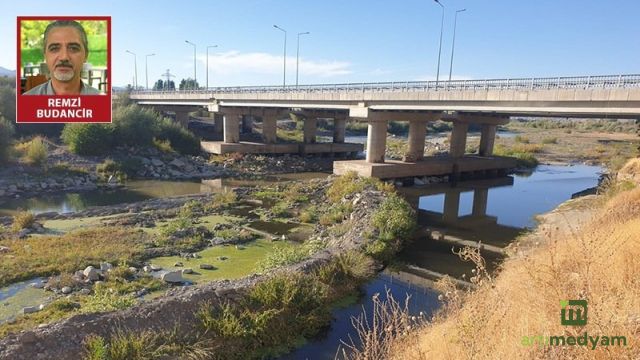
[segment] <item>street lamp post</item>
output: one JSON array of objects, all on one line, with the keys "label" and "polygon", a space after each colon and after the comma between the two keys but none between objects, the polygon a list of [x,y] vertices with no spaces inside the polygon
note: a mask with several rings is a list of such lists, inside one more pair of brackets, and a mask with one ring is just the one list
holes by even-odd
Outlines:
[{"label": "street lamp post", "polygon": [[207,90],[209,88],[208,75],[209,69],[208,65],[209,53],[209,49],[212,48],[216,48],[219,46],[217,45],[213,45],[211,46],[207,46],[206,63],[206,86]]},{"label": "street lamp post", "polygon": [[195,91],[197,82],[196,63],[196,44],[193,43],[187,40],[184,41],[194,47],[194,79],[193,88]]},{"label": "street lamp post", "polygon": [[284,33],[284,48],[283,63],[284,61],[283,70],[283,89],[286,88],[286,49],[287,35],[287,31],[277,25],[273,25],[275,29],[276,28]]},{"label": "street lamp post", "polygon": [[146,86],[146,90],[148,90],[148,74],[147,61],[149,56],[154,56],[157,54],[153,53],[151,54],[147,54],[145,57],[145,74]]},{"label": "street lamp post", "polygon": [[437,4],[441,6],[442,10],[441,28],[439,46],[438,61],[437,70],[436,85],[436,89],[437,91],[439,80],[440,63],[441,55],[442,44],[443,32],[444,19],[445,11],[445,7],[438,1],[440,0],[434,0]]},{"label": "street lamp post", "polygon": [[451,53],[450,66],[449,81],[451,81],[452,75],[452,70],[454,55],[455,41],[456,37],[456,33],[457,19],[458,13],[466,11],[466,7],[465,9],[461,9],[456,11],[454,19],[454,28],[453,33],[452,48]]},{"label": "street lamp post", "polygon": [[298,88],[298,84],[299,62],[299,58],[300,40],[300,36],[303,35],[307,35],[311,33],[309,32],[302,32],[297,34],[297,42],[296,61],[296,89]]},{"label": "street lamp post", "polygon": [[126,52],[133,55],[134,57],[134,90],[137,90],[138,85],[137,84],[137,55],[134,53],[128,50],[126,50]]}]

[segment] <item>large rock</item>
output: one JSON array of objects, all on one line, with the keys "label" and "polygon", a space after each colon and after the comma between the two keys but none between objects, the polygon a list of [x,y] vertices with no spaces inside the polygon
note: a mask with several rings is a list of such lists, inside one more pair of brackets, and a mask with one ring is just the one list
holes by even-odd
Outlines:
[{"label": "large rock", "polygon": [[165,164],[162,161],[156,158],[152,158],[151,162],[154,166],[159,167],[159,166],[163,166]]},{"label": "large rock", "polygon": [[40,306],[30,306],[28,307],[24,307],[22,310],[23,314],[28,314],[35,313],[41,310],[39,307]]},{"label": "large rock", "polygon": [[103,272],[105,272],[113,268],[113,265],[107,262],[102,262],[100,265],[100,270]]},{"label": "large rock", "polygon": [[178,270],[180,271],[169,271],[163,274],[162,273],[161,279],[166,282],[171,283],[181,283],[185,281],[183,277],[182,276],[182,271]]},{"label": "large rock", "polygon": [[98,270],[92,266],[88,266],[83,272],[83,275],[88,279],[92,281],[96,281],[99,280],[100,276],[100,274]]},{"label": "large rock", "polygon": [[169,163],[172,166],[179,168],[184,168],[186,165],[186,163],[181,160],[177,158],[173,160]]},{"label": "large rock", "polygon": [[207,264],[202,264],[198,267],[200,267],[200,269],[207,270],[215,270],[215,267],[213,265]]},{"label": "large rock", "polygon": [[10,250],[10,248],[5,246],[0,246],[0,253],[8,253]]}]

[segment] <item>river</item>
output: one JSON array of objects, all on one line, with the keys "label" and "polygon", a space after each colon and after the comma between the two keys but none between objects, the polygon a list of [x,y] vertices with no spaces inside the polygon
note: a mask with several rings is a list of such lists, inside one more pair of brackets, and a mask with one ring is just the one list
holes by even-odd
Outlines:
[{"label": "river", "polygon": [[[281,359],[333,359],[342,341],[349,342],[349,338],[358,339],[352,325],[351,318],[362,313],[363,308],[370,314],[372,306],[372,297],[378,293],[383,299],[387,288],[397,300],[403,301],[407,295],[411,296],[410,311],[414,314],[422,313],[427,317],[439,308],[437,293],[429,288],[430,279],[426,279],[421,269],[457,277],[470,273],[472,265],[461,261],[451,252],[451,245],[435,241],[428,241],[420,235],[425,228],[441,229],[460,238],[477,241],[498,246],[506,246],[519,234],[536,226],[534,216],[551,210],[578,192],[597,185],[601,168],[593,166],[554,166],[542,165],[530,173],[497,179],[463,182],[456,185],[442,184],[401,188],[400,192],[417,210],[418,222],[421,229],[415,239],[398,256],[397,261],[408,266],[409,270],[398,272],[385,270],[365,286],[362,296],[353,304],[335,310],[330,329]],[[36,198],[13,199],[0,204],[0,215],[11,215],[19,208],[37,213],[52,211],[69,212],[82,210],[88,207],[133,202],[154,198],[217,191],[226,187],[241,186],[252,186],[288,180],[300,180],[328,176],[322,173],[307,173],[271,177],[264,181],[235,180],[231,179],[198,182],[144,181],[132,181],[124,188],[105,191],[94,191],[40,196]],[[500,256],[485,254],[490,267],[494,267],[501,260]],[[15,288],[0,289],[7,302],[11,296],[16,296]]]}]

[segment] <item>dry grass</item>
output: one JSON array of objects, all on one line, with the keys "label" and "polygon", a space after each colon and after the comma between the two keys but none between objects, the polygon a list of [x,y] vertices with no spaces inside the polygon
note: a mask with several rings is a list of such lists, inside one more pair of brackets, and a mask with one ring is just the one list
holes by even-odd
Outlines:
[{"label": "dry grass", "polygon": [[117,227],[105,227],[86,230],[79,230],[60,236],[45,236],[33,237],[23,240],[16,239],[0,241],[0,245],[8,246],[12,251],[5,254],[0,254],[0,287],[21,280],[58,273],[76,271],[90,265],[97,265],[103,261],[115,263],[130,259],[135,255],[141,253],[145,234],[129,229]]},{"label": "dry grass", "polygon": [[[419,336],[396,342],[391,358],[404,359],[584,359],[640,359],[638,339],[640,332],[640,265],[637,260],[640,254],[640,188],[616,195],[608,201],[598,215],[580,230],[556,235],[543,245],[524,255],[507,260],[501,273],[494,281],[486,282],[473,292],[464,294],[459,306],[445,306],[443,311],[435,317],[432,323],[420,330]],[[591,336],[626,336],[627,346],[599,346],[594,349],[584,346],[526,346],[522,344],[523,336],[579,336],[586,332]],[[569,299],[588,299],[588,322],[586,326],[561,326],[559,301]]]},{"label": "dry grass", "polygon": [[635,158],[628,161],[618,172],[618,181],[632,181],[636,183],[640,183],[640,158]]}]

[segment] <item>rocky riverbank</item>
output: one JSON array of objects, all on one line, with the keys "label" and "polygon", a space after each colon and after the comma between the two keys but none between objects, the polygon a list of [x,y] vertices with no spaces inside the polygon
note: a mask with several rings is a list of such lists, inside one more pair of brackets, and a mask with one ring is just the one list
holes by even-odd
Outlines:
[{"label": "rocky riverbank", "polygon": [[[288,273],[311,274],[316,269],[327,264],[338,256],[351,251],[364,252],[366,247],[375,240],[375,233],[368,224],[372,223],[374,215],[384,201],[385,193],[375,189],[367,188],[360,192],[342,195],[338,203],[351,209],[345,221],[351,225],[345,227],[345,223],[333,225],[343,227],[342,231],[332,231],[323,226],[318,227],[312,237],[325,243],[326,247],[299,263],[283,267],[262,275],[254,275],[235,281],[217,281],[195,286],[174,287],[161,297],[145,302],[122,311],[77,315],[62,321],[39,326],[35,329],[9,335],[0,341],[0,358],[25,359],[62,359],[75,358],[86,352],[86,341],[89,336],[98,336],[107,340],[119,332],[135,333],[139,334],[145,332],[166,333],[174,331],[185,337],[193,335],[197,332],[198,312],[204,305],[238,304],[254,286],[277,274]],[[180,199],[165,199],[151,200],[143,203],[125,205],[107,210],[89,210],[80,215],[64,215],[64,217],[114,214],[118,212],[145,211],[149,212],[153,209],[168,209],[184,201],[199,199],[203,200],[203,195],[199,197],[184,197]],[[57,214],[41,215],[41,219],[53,219],[62,216]]]}]

